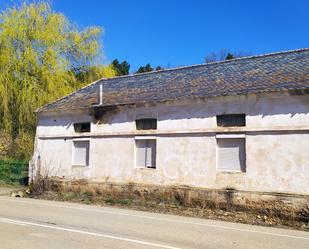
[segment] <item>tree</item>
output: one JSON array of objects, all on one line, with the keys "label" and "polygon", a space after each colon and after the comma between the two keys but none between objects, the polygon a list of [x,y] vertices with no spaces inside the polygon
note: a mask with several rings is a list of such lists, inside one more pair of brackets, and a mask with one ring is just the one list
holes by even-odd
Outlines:
[{"label": "tree", "polygon": [[127,75],[129,74],[130,64],[126,61],[124,61],[120,63],[118,63],[120,62],[116,59],[111,62],[113,63],[111,63],[116,72],[118,76]]},{"label": "tree", "polygon": [[76,74],[75,75],[78,82],[83,85],[83,83],[87,83],[96,81],[97,80],[102,78],[113,77],[117,75],[117,73],[114,69],[113,65],[111,63],[109,66],[101,65],[91,66],[85,67]]},{"label": "tree", "polygon": [[135,72],[138,73],[142,73],[154,71],[165,70],[160,66],[158,66],[154,69],[149,63],[144,66],[142,66]]},{"label": "tree", "polygon": [[204,60],[207,63],[220,61],[229,60],[233,59],[238,58],[249,56],[252,54],[249,52],[231,52],[227,49],[221,49],[221,50],[217,52],[213,52],[207,55]]},{"label": "tree", "polygon": [[142,66],[135,72],[137,73],[141,73],[150,72],[154,70],[149,63],[144,66]]},{"label": "tree", "polygon": [[225,56],[225,60],[228,60],[235,59],[234,55],[232,53],[228,53],[226,57]]},{"label": "tree", "polygon": [[37,108],[66,94],[85,84],[89,79],[93,80],[98,77],[113,76],[112,68],[105,69],[103,65],[99,63],[101,54],[101,45],[100,38],[103,31],[98,27],[90,27],[80,30],[63,15],[52,10],[50,3],[43,2],[24,3],[3,10],[0,15],[0,126],[3,131],[19,142],[29,140],[24,133],[29,134],[33,137],[36,121],[34,112]]}]

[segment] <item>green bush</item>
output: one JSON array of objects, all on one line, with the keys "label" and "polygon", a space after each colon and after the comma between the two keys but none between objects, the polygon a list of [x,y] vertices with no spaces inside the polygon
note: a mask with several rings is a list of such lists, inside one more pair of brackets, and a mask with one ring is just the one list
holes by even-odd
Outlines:
[{"label": "green bush", "polygon": [[23,185],[27,185],[28,183],[28,163],[27,161],[13,160],[0,160],[0,182],[6,184],[14,185],[18,184]]}]

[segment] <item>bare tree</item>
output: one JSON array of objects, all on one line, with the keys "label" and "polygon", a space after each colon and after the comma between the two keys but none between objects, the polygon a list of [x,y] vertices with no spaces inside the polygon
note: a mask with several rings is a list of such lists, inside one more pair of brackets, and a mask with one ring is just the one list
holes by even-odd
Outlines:
[{"label": "bare tree", "polygon": [[217,52],[213,52],[207,55],[206,56],[204,60],[207,63],[221,61],[238,58],[244,57],[252,55],[252,53],[250,52],[241,51],[239,52],[232,52],[228,49],[224,49],[226,48],[220,50]]}]

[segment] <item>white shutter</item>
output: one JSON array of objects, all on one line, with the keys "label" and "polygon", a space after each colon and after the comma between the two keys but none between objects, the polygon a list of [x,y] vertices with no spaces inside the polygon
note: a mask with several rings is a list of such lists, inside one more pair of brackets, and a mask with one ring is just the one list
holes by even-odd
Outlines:
[{"label": "white shutter", "polygon": [[135,141],[136,149],[136,167],[139,168],[143,168],[145,167],[146,159],[146,140],[137,140]]},{"label": "white shutter", "polygon": [[217,139],[217,169],[219,170],[232,171],[245,171],[245,139],[243,138],[221,138]]},{"label": "white shutter", "polygon": [[146,142],[146,167],[152,167],[152,148],[150,146],[150,142],[152,141],[148,140]]},{"label": "white shutter", "polygon": [[156,140],[148,140],[147,143],[146,160],[146,167],[150,167],[155,168],[156,151]]},{"label": "white shutter", "polygon": [[73,152],[73,164],[76,165],[88,165],[89,163],[89,141],[74,141],[73,144],[74,151]]}]

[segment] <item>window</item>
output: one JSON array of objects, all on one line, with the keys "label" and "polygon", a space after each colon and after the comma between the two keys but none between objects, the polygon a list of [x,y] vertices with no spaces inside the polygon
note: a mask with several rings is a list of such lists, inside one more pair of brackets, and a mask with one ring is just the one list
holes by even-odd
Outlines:
[{"label": "window", "polygon": [[245,114],[226,114],[222,115],[217,115],[217,126],[224,127],[230,127],[245,126],[246,125]]},{"label": "window", "polygon": [[155,138],[135,138],[135,167],[138,168],[156,168],[156,142]]},{"label": "window", "polygon": [[245,172],[245,156],[245,136],[242,134],[229,134],[227,135],[217,135],[217,170],[222,171],[232,171]]},{"label": "window", "polygon": [[89,165],[89,145],[90,141],[84,140],[76,140],[78,141],[73,141],[73,165],[85,166]]},{"label": "window", "polygon": [[157,119],[138,119],[134,122],[136,122],[136,129],[139,130],[148,130],[157,129]]},{"label": "window", "polygon": [[78,133],[89,132],[90,132],[90,122],[85,122],[83,123],[74,123],[74,131]]}]

